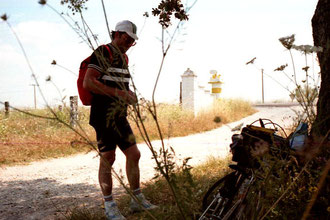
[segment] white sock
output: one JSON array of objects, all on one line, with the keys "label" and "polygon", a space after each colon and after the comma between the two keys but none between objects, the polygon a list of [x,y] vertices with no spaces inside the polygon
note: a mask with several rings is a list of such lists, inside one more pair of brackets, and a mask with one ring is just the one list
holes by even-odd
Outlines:
[{"label": "white sock", "polygon": [[113,200],[113,197],[111,193],[110,195],[104,196],[103,195],[104,199],[111,199],[107,201],[109,201]]}]

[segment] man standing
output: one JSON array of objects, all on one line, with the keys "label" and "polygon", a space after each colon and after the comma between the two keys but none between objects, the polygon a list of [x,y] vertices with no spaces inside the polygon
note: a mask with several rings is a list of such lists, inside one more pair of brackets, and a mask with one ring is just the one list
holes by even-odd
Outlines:
[{"label": "man standing", "polygon": [[135,94],[129,88],[129,81],[131,77],[128,70],[126,51],[132,46],[138,38],[136,35],[136,25],[128,20],[118,22],[115,28],[111,33],[112,43],[98,47],[91,56],[91,60],[86,73],[83,84],[84,88],[92,92],[93,96],[90,114],[90,124],[95,128],[98,143],[98,147],[101,155],[99,170],[99,181],[105,202],[105,212],[107,219],[125,219],[120,212],[112,196],[112,186],[111,167],[115,160],[115,154],[116,146],[118,146],[126,156],[126,172],[130,188],[138,199],[139,203],[132,199],[130,207],[132,211],[142,211],[142,206],[146,209],[153,209],[157,207],[145,199],[140,189],[140,175],[139,166],[140,152],[137,147],[133,133],[127,119],[127,104],[136,104],[137,100]]}]

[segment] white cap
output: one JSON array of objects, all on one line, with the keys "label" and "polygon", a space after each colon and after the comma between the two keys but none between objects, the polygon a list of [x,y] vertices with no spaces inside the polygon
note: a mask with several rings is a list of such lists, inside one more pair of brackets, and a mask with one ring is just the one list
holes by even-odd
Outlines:
[{"label": "white cap", "polygon": [[137,28],[135,24],[130,21],[126,20],[122,20],[124,21],[121,21],[116,24],[115,31],[124,32],[128,34],[129,36],[136,40],[138,40],[138,38],[136,34]]}]

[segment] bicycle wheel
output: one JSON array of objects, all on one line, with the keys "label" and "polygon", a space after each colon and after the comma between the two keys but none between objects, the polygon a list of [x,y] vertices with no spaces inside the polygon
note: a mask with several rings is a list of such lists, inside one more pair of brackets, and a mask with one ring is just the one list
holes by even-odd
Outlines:
[{"label": "bicycle wheel", "polygon": [[241,173],[236,171],[227,175],[212,185],[207,192],[203,198],[203,202],[202,206],[204,211],[201,219],[223,219],[223,217],[229,218],[231,214],[227,212],[233,213],[237,206],[237,205],[234,201],[243,180],[245,179]]}]

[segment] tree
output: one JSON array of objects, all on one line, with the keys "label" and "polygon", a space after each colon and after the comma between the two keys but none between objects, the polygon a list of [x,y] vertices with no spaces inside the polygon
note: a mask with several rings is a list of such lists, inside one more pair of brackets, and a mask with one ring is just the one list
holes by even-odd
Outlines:
[{"label": "tree", "polygon": [[323,51],[317,53],[318,59],[320,64],[321,76],[321,82],[318,102],[317,105],[317,115],[312,127],[312,133],[324,136],[329,132],[330,128],[330,63],[329,65],[330,57],[330,18],[330,0],[319,0],[312,20],[313,36],[315,46],[321,46],[323,49]]}]

